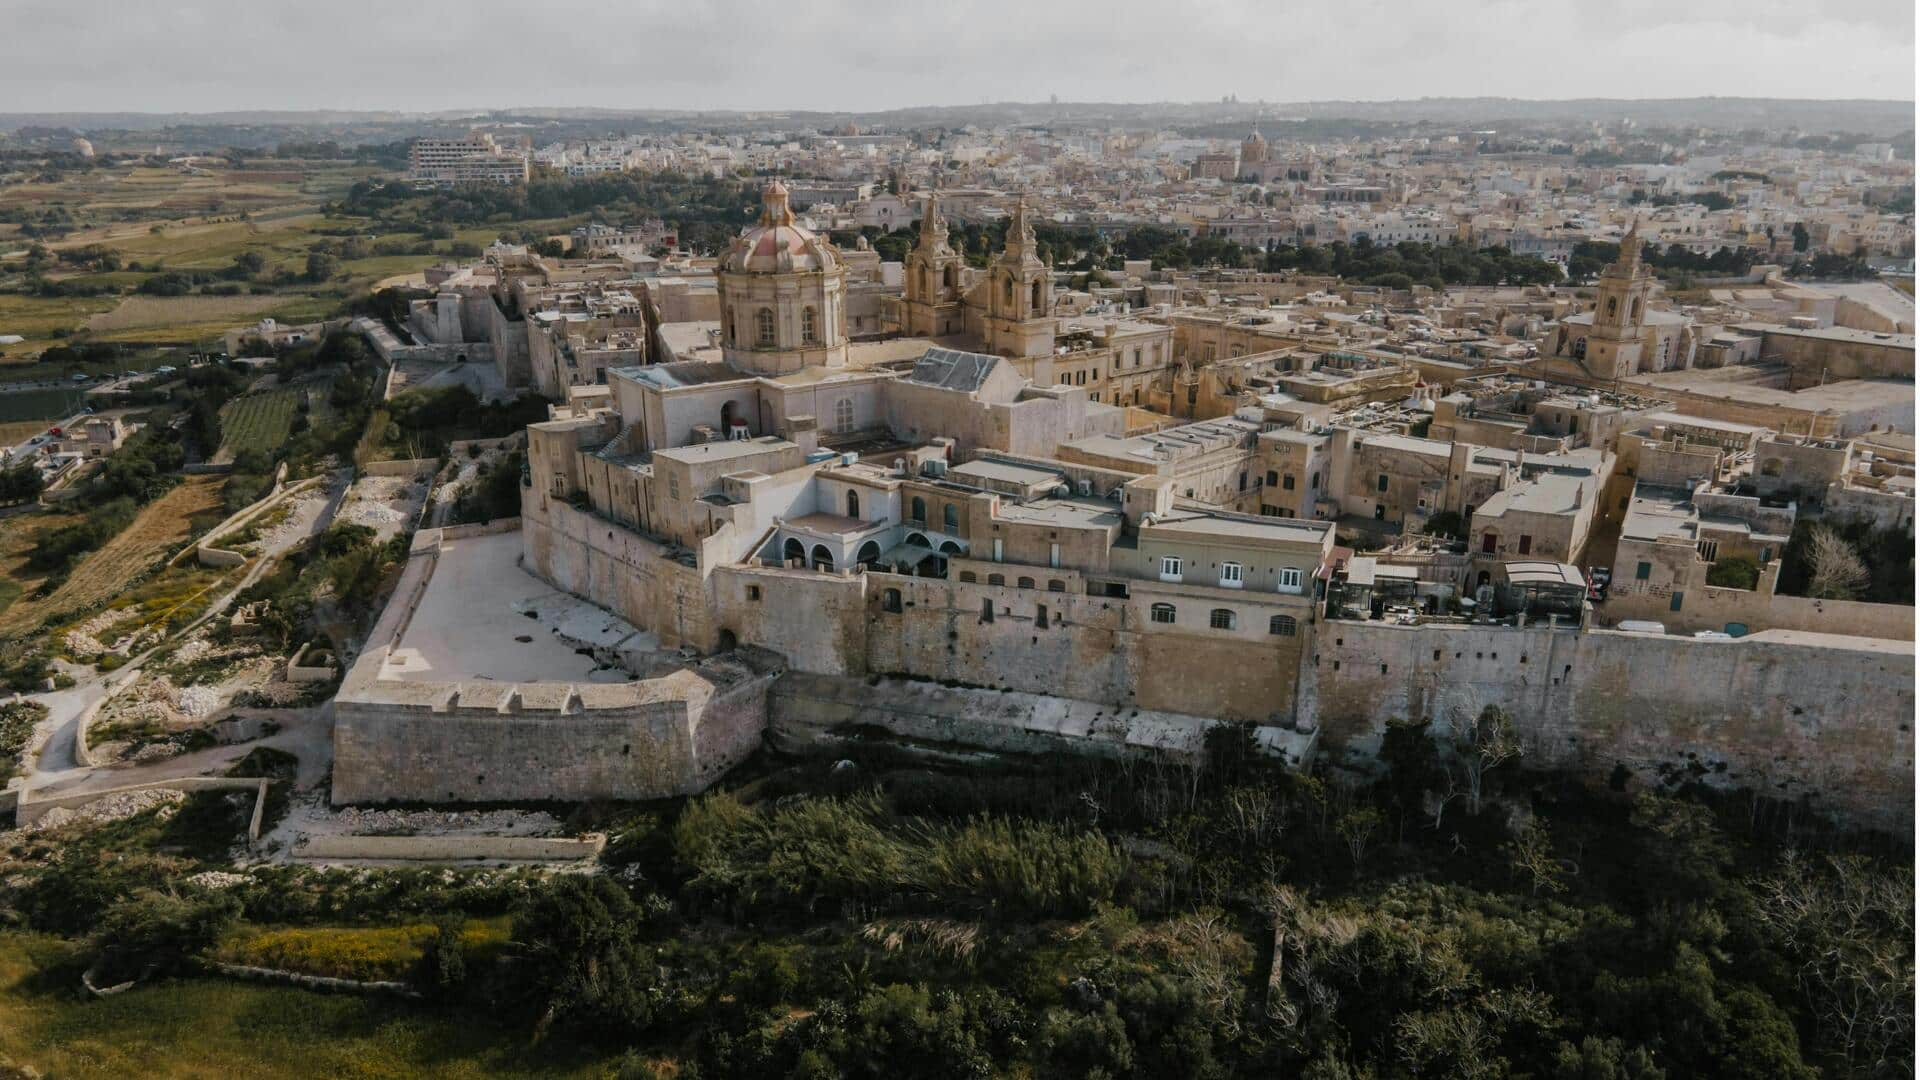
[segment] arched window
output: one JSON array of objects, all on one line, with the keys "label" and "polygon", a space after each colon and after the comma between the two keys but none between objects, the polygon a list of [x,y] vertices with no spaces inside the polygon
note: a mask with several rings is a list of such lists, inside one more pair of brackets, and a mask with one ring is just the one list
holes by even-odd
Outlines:
[{"label": "arched window", "polygon": [[987,583],[992,586],[1005,586],[1005,580],[1004,575],[996,573],[989,575]]},{"label": "arched window", "polygon": [[1063,593],[1066,591],[1066,587],[1065,582],[1059,579],[1049,579],[1048,586],[1048,591],[1052,592]]},{"label": "arched window", "polygon": [[1006,308],[1011,309],[1014,303],[1014,292],[1015,284],[1012,276],[1007,276],[1003,282],[1003,300]]},{"label": "arched window", "polygon": [[1034,578],[1023,576],[1017,579],[1017,587],[1024,589],[1032,589],[1036,587]]},{"label": "arched window", "polygon": [[946,288],[950,289],[955,287],[957,283],[956,269],[951,263],[943,269],[943,284]]},{"label": "arched window", "polygon": [[1616,297],[1609,297],[1607,304],[1607,316],[1611,318],[1617,315],[1618,301]]},{"label": "arched window", "polygon": [[870,540],[863,544],[856,556],[856,562],[864,566],[872,564],[879,556],[881,552],[878,543]]},{"label": "arched window", "polygon": [[956,504],[949,503],[944,506],[943,513],[943,528],[950,533],[957,533],[959,526],[959,518],[958,509]]},{"label": "arched window", "polygon": [[831,552],[825,545],[815,545],[812,551],[813,569],[831,572],[834,568],[834,560]]},{"label": "arched window", "polygon": [[1225,630],[1235,629],[1237,622],[1237,615],[1232,609],[1216,608],[1210,612],[1209,622],[1210,628]]},{"label": "arched window", "polygon": [[1031,314],[1038,316],[1044,314],[1044,281],[1036,278],[1032,285],[1031,305],[1032,309]]},{"label": "arched window", "polygon": [[771,309],[763,307],[757,310],[755,317],[756,333],[756,344],[761,347],[772,347],[776,342],[774,313]]},{"label": "arched window", "polygon": [[931,283],[930,272],[926,267],[922,266],[918,277],[920,288],[920,292],[923,297],[931,294]]},{"label": "arched window", "polygon": [[1150,610],[1151,618],[1154,623],[1171,624],[1176,623],[1176,609],[1172,604],[1164,603],[1154,603]]},{"label": "arched window", "polygon": [[851,398],[841,398],[834,403],[834,431],[842,433],[851,432],[854,428],[854,406]]},{"label": "arched window", "polygon": [[1641,315],[1641,300],[1637,297],[1633,300],[1630,312],[1631,319],[1636,321],[1640,319]]},{"label": "arched window", "polygon": [[783,556],[786,562],[790,563],[796,560],[804,561],[806,554],[804,545],[799,539],[789,538],[785,543],[783,550]]},{"label": "arched window", "polygon": [[1297,623],[1295,617],[1284,615],[1275,615],[1270,618],[1269,627],[1270,634],[1290,637],[1297,635]]},{"label": "arched window", "polygon": [[846,495],[846,517],[857,519],[861,518],[859,497],[857,492],[850,489]]},{"label": "arched window", "polygon": [[973,583],[977,582],[977,575],[972,571],[962,571],[960,574],[960,581],[963,583]]},{"label": "arched window", "polygon": [[916,496],[911,501],[910,508],[911,520],[919,524],[926,524],[926,504],[923,498]]},{"label": "arched window", "polygon": [[816,344],[818,340],[817,313],[815,308],[807,305],[802,312],[801,329],[802,341],[806,344]]}]

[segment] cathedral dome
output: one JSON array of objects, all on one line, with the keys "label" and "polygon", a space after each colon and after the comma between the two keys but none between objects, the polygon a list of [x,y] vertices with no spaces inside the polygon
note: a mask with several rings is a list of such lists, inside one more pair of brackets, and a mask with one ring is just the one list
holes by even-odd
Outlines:
[{"label": "cathedral dome", "polygon": [[735,273],[783,273],[831,271],[837,268],[838,262],[831,246],[813,233],[797,224],[789,205],[787,188],[776,178],[763,190],[763,209],[759,222],[734,240],[723,262],[722,270]]}]

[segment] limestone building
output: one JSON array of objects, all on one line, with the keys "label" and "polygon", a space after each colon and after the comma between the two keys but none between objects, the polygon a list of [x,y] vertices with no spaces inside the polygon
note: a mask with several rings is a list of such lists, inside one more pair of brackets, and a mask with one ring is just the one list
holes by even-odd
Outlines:
[{"label": "limestone building", "polygon": [[1649,303],[1654,287],[1654,276],[1640,258],[1641,242],[1635,225],[1621,241],[1618,258],[1601,273],[1593,310],[1563,318],[1542,354],[1587,377],[1605,380],[1687,368],[1692,364],[1694,344],[1690,319],[1677,313],[1650,309]]}]

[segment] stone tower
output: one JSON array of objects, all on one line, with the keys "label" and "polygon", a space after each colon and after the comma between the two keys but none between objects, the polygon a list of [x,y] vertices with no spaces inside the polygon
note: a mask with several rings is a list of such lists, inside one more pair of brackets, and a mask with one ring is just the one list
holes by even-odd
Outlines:
[{"label": "stone tower", "polygon": [[1653,288],[1653,276],[1640,258],[1641,245],[1636,222],[1621,241],[1618,259],[1602,272],[1598,284],[1591,332],[1587,338],[1585,359],[1587,369],[1601,378],[1620,378],[1636,373],[1642,367],[1646,304]]},{"label": "stone tower", "polygon": [[940,213],[937,196],[930,194],[920,223],[917,243],[906,259],[906,287],[903,305],[902,332],[909,336],[940,337],[961,333],[965,327],[964,298],[971,283],[971,272],[963,257],[950,248],[948,227]]},{"label": "stone tower", "polygon": [[1007,233],[1006,246],[989,271],[984,338],[990,351],[1012,357],[1037,357],[1052,354],[1056,327],[1052,318],[1053,290],[1050,270],[1039,258],[1037,244],[1024,199],[1017,203]]}]

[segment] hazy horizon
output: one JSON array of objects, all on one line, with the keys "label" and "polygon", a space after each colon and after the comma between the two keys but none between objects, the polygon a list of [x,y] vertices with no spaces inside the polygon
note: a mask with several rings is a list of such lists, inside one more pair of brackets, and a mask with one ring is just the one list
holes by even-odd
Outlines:
[{"label": "hazy horizon", "polygon": [[223,0],[138,8],[96,0],[10,0],[8,64],[0,70],[0,102],[7,113],[171,113],[355,111],[415,113],[590,108],[615,110],[864,112],[1048,101],[1111,105],[1202,104],[1227,96],[1285,104],[1475,98],[1544,102],[1590,99],[1753,98],[1911,102],[1914,97],[1914,5],[1908,0],[1843,0],[1807,5],[1774,0],[1706,0],[1681,6],[1630,0],[1599,7],[1567,1],[1473,0],[1413,7],[1381,0],[1293,11],[1237,0],[1191,15],[1133,0],[1035,5],[1002,0],[929,9],[846,0],[815,6],[801,15],[763,0],[725,0],[705,6],[644,0],[615,8],[570,0],[533,10],[492,0],[414,7],[381,6],[364,0],[280,7]]}]

